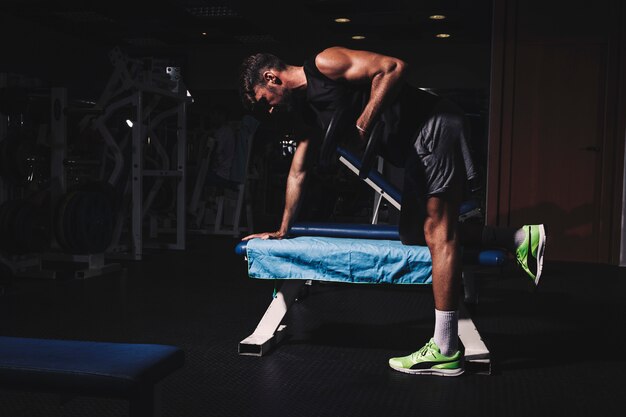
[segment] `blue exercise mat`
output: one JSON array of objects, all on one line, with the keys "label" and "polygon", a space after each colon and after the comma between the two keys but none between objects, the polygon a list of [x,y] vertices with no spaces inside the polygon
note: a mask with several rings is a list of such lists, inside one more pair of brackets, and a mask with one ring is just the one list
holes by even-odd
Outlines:
[{"label": "blue exercise mat", "polygon": [[294,238],[278,240],[270,240],[254,239],[247,242],[248,271],[251,278],[268,279],[307,279],[323,281],[376,284],[430,284],[432,268],[430,253],[426,246],[407,246],[398,241],[390,240],[357,239],[303,236]]}]

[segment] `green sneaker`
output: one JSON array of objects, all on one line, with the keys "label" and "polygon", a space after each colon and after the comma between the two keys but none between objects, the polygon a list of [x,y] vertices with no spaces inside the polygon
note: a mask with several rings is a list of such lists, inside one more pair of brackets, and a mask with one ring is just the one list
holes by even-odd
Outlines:
[{"label": "green sneaker", "polygon": [[524,270],[534,281],[537,286],[542,272],[543,260],[546,241],[546,237],[544,225],[540,224],[541,225],[526,225],[522,227],[526,233],[526,237],[520,246],[516,250],[516,255],[518,263]]},{"label": "green sneaker", "polygon": [[405,357],[391,358],[389,362],[390,367],[398,371],[406,373],[415,374],[445,376],[456,376],[461,375],[464,371],[464,356],[463,352],[459,350],[453,356],[445,356],[440,353],[440,349],[431,337],[429,342],[421,349]]}]

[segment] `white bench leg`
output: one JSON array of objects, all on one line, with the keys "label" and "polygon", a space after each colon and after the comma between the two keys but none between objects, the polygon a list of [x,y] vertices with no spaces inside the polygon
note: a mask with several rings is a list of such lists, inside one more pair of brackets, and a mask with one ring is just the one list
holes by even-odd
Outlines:
[{"label": "white bench leg", "polygon": [[285,326],[280,324],[290,307],[296,299],[300,289],[304,285],[305,281],[299,280],[285,280],[252,334],[239,343],[239,354],[244,355],[261,356],[268,352],[283,337]]},{"label": "white bench leg", "polygon": [[473,270],[465,269],[462,274],[464,294],[464,301],[467,303],[476,305],[478,302],[478,290],[476,284],[476,280],[475,275]]},{"label": "white bench leg", "polygon": [[490,353],[482,339],[468,312],[463,303],[461,303],[459,307],[459,318],[458,329],[459,337],[465,348],[465,361],[486,365],[489,368],[488,373],[490,373]]}]

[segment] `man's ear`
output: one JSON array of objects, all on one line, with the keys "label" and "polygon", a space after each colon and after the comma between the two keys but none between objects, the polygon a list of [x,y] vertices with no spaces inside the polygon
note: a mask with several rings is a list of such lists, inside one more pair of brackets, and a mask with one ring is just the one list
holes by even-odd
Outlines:
[{"label": "man's ear", "polygon": [[263,74],[263,78],[268,84],[271,83],[279,85],[282,84],[281,80],[271,71],[265,71]]}]

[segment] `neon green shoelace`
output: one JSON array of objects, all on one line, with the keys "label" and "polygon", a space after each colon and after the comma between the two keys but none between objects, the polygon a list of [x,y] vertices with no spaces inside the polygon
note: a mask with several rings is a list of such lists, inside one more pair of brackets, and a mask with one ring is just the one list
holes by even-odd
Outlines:
[{"label": "neon green shoelace", "polygon": [[411,359],[415,362],[417,362],[417,358],[424,357],[428,354],[431,347],[433,343],[434,342],[430,341],[428,343],[419,350],[413,353]]}]

